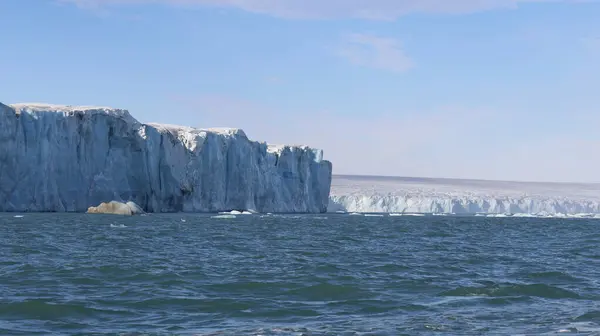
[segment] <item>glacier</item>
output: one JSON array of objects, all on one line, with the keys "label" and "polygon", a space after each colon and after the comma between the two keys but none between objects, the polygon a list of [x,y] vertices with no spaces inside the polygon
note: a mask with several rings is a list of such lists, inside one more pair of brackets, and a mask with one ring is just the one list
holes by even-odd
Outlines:
[{"label": "glacier", "polygon": [[365,176],[341,176],[333,175],[328,212],[384,213],[420,213],[443,214],[537,214],[541,215],[564,214],[600,214],[600,184],[520,182],[424,178]]},{"label": "glacier", "polygon": [[0,104],[0,212],[85,212],[88,207],[111,201],[134,202],[147,212],[215,212],[237,210],[279,213],[321,213],[327,211],[332,174],[332,164],[324,159],[322,150],[301,146],[273,145],[249,140],[243,130],[226,128],[205,129],[159,124],[144,124],[132,117],[127,110],[103,107],[69,106],[42,104]]}]

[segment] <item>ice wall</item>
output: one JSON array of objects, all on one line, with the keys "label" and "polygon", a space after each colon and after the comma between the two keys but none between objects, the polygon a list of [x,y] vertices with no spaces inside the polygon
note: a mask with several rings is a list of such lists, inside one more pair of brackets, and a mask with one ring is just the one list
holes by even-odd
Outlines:
[{"label": "ice wall", "polygon": [[600,213],[600,185],[596,184],[535,183],[515,182],[437,179],[342,176],[333,176],[329,211],[404,213],[444,213],[467,214],[483,213],[496,214],[567,214]]},{"label": "ice wall", "polygon": [[147,212],[207,212],[237,210],[252,210],[260,212],[326,212],[330,188],[332,167],[330,162],[323,160],[323,151],[303,146],[273,146],[249,140],[243,131],[238,129],[198,129],[176,126],[140,123],[125,110],[97,107],[74,107],[39,104],[18,104],[9,106],[0,104],[0,211],[71,211],[84,212],[89,207],[113,200],[136,202]]}]

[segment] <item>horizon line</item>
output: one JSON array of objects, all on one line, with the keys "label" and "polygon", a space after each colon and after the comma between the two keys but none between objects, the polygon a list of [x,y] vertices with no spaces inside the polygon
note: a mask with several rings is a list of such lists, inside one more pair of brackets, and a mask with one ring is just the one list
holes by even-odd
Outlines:
[{"label": "horizon line", "polygon": [[600,182],[584,182],[550,181],[537,181],[515,180],[494,179],[474,178],[439,177],[421,176],[420,177],[414,176],[388,175],[360,174],[332,174],[332,177],[353,177],[376,178],[410,179],[419,180],[435,180],[458,181],[488,182],[512,183],[535,184],[546,184],[589,185],[600,185]]}]

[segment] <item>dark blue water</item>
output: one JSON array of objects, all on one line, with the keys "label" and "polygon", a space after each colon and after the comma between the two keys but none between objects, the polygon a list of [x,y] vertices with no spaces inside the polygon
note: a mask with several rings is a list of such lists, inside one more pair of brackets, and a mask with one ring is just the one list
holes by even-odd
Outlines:
[{"label": "dark blue water", "polygon": [[423,217],[368,217],[343,215],[283,217],[238,216],[234,219],[216,219],[200,215],[154,215],[128,218],[97,215],[65,214],[26,214],[21,218],[13,218],[14,214],[0,214],[0,335],[353,335],[533,335],[573,333],[592,335],[600,332],[600,221],[570,219]]}]

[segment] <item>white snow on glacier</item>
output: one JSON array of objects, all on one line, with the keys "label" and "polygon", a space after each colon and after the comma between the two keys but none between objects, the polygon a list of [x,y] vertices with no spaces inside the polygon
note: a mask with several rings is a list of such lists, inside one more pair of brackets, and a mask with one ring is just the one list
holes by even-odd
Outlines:
[{"label": "white snow on glacier", "polygon": [[541,215],[562,214],[600,214],[600,184],[548,183],[516,182],[472,180],[392,177],[362,176],[333,176],[328,212],[400,213],[497,214],[537,214]]},{"label": "white snow on glacier", "polygon": [[323,160],[323,151],[305,146],[275,146],[249,140],[244,132],[238,129],[198,129],[180,126],[140,123],[125,110],[102,107],[84,107],[41,104],[0,105],[0,211],[72,211],[85,212],[88,207],[111,201],[133,201],[149,212],[213,212],[237,210],[247,210],[261,212],[325,212],[327,209],[332,167],[330,162]]}]

